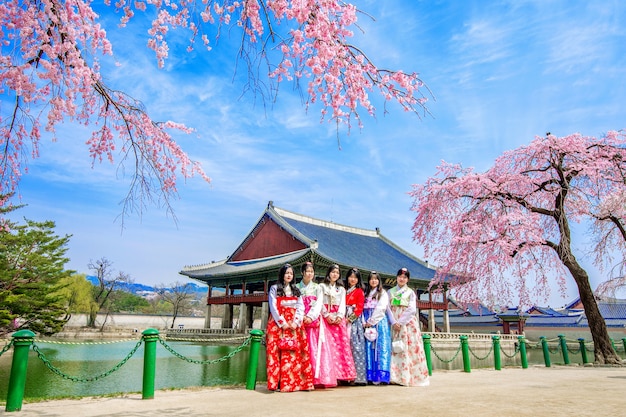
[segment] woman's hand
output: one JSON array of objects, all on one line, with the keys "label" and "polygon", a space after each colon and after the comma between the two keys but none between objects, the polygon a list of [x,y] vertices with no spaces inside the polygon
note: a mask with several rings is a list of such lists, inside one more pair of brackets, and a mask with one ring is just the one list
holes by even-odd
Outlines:
[{"label": "woman's hand", "polygon": [[308,324],[312,323],[312,319],[310,317],[306,316],[305,316],[303,320],[303,323],[308,325]]},{"label": "woman's hand", "polygon": [[393,329],[399,331],[401,330],[402,326],[400,323],[396,323],[393,325]]}]

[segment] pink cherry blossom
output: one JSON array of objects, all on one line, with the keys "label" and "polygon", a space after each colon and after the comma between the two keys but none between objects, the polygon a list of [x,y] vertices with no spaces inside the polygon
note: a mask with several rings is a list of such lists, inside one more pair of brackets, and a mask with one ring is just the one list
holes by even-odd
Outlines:
[{"label": "pink cherry blossom", "polygon": [[626,137],[623,132],[610,132],[604,137],[598,139],[577,134],[561,137],[550,135],[538,137],[528,145],[503,153],[489,170],[479,173],[459,165],[442,162],[435,175],[423,184],[414,185],[411,194],[416,217],[412,228],[415,240],[425,248],[426,257],[441,266],[433,285],[450,285],[456,288],[456,296],[465,301],[485,300],[489,302],[518,298],[521,306],[531,306],[531,298],[545,298],[550,288],[548,282],[554,280],[563,290],[567,274],[576,282],[594,340],[596,360],[603,363],[617,361],[591,288],[588,275],[575,256],[576,243],[571,230],[572,224],[587,221],[593,225],[591,233],[596,242],[596,261],[601,267],[610,261],[610,253],[619,254],[620,266],[626,251],[625,221],[626,217]]},{"label": "pink cherry blossom", "polygon": [[[2,173],[0,177],[0,196],[13,193],[26,170],[29,158],[36,157],[42,128],[55,135],[55,127],[67,120],[94,127],[91,136],[84,141],[94,162],[107,161],[134,166],[135,175],[127,203],[160,190],[164,199],[175,193],[178,178],[198,175],[210,182],[199,164],[191,160],[172,138],[170,129],[186,132],[192,131],[181,124],[155,122],[141,103],[122,92],[113,90],[104,83],[98,59],[104,55],[113,55],[113,49],[89,0],[5,0],[0,5],[0,30],[3,46],[0,58],[0,92],[9,99],[0,116],[0,133],[2,140]],[[251,67],[259,64],[253,59],[268,58],[267,76],[271,83],[302,79],[308,80],[306,105],[319,104],[321,119],[351,127],[354,119],[361,126],[359,107],[374,115],[375,109],[368,96],[377,89],[387,100],[395,99],[403,109],[419,114],[427,111],[422,82],[417,74],[378,68],[356,45],[350,43],[359,13],[355,5],[336,0],[150,0],[105,0],[105,4],[122,13],[118,24],[122,28],[147,15],[155,16],[146,34],[148,47],[154,51],[156,60],[161,68],[170,54],[169,37],[173,30],[189,31],[191,35],[187,51],[193,50],[196,41],[201,42],[204,50],[211,51],[210,37],[218,38],[223,27],[230,26],[229,31],[240,30],[245,48],[256,48],[258,55],[245,54],[246,64]],[[278,92],[276,84],[271,84],[269,91]],[[28,147],[33,150],[30,157],[23,151]],[[278,62],[271,62],[271,57],[279,57]]]}]

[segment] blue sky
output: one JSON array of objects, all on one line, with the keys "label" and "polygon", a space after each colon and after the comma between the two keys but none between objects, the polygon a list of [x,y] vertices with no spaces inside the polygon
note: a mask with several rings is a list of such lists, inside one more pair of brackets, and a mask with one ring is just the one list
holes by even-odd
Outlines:
[{"label": "blue sky", "polygon": [[[68,268],[87,273],[88,261],[107,256],[116,270],[127,272],[137,283],[167,284],[186,279],[178,274],[183,266],[223,259],[233,251],[261,215],[270,199],[278,207],[342,224],[371,229],[379,227],[383,235],[421,258],[423,252],[411,239],[410,185],[425,181],[442,159],[485,171],[502,152],[528,143],[537,135],[550,133],[561,136],[576,132],[594,136],[625,127],[626,77],[626,4],[620,1],[443,1],[359,1],[358,6],[377,20],[362,16],[358,22],[365,33],[357,35],[355,42],[380,67],[418,72],[434,95],[427,105],[432,115],[419,118],[392,103],[384,115],[382,99],[371,97],[378,110],[376,118],[363,115],[364,129],[339,130],[340,150],[335,125],[320,121],[319,107],[304,108],[292,84],[284,83],[276,101],[264,103],[251,93],[243,94],[245,72],[233,75],[238,32],[225,33],[210,53],[174,51],[163,70],[157,69],[153,53],[146,48],[145,21],[137,20],[121,30],[111,13],[103,14],[103,23],[113,44],[115,59],[102,60],[105,82],[141,100],[155,119],[181,122],[198,130],[194,135],[175,135],[193,159],[200,161],[213,182],[209,186],[198,177],[179,184],[180,199],[173,201],[177,223],[162,209],[153,205],[141,216],[126,217],[123,231],[118,217],[129,182],[117,165],[91,163],[85,143],[89,131],[68,123],[59,129],[58,142],[43,141],[40,158],[33,162],[19,189],[24,203],[29,204],[15,216],[56,221],[58,234],[71,234]],[[580,233],[576,252],[590,270],[593,289],[604,276],[590,267],[584,233]],[[564,299],[556,294],[545,303],[557,308],[575,297],[576,290],[572,282]]]}]

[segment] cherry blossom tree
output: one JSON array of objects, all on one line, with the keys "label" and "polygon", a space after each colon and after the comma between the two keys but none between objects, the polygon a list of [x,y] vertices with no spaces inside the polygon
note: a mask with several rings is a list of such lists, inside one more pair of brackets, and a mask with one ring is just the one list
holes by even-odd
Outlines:
[{"label": "cherry blossom tree", "polygon": [[[414,185],[411,194],[416,217],[412,228],[415,240],[425,248],[426,256],[441,266],[433,285],[443,285],[443,277],[458,277],[452,280],[458,298],[467,302],[519,299],[520,306],[530,306],[533,298],[549,296],[551,279],[564,291],[567,274],[575,280],[595,346],[595,360],[600,363],[621,363],[612,346],[605,323],[599,311],[586,270],[580,265],[574,250],[583,242],[573,242],[572,224],[585,221],[594,223],[593,236],[598,244],[596,254],[606,254],[610,250],[619,250],[624,255],[624,240],[616,220],[622,225],[624,199],[618,205],[622,209],[610,211],[614,218],[604,215],[612,205],[607,200],[608,196],[623,195],[626,185],[621,177],[626,159],[626,140],[622,132],[611,132],[601,139],[574,134],[564,137],[552,136],[538,137],[528,145],[505,153],[485,173],[476,173],[471,169],[443,162],[438,168],[436,175],[422,184]],[[620,244],[611,248],[604,246],[621,238]],[[595,258],[600,266],[607,258]]]},{"label": "cherry blossom tree", "polygon": [[[191,128],[174,122],[154,120],[142,102],[106,84],[100,70],[100,59],[114,52],[90,0],[5,0],[0,5],[0,36],[2,40],[2,54],[0,58],[0,92],[2,99],[0,110],[0,170],[0,194],[7,195],[15,190],[31,159],[38,156],[38,145],[45,130],[56,140],[70,140],[56,135],[55,130],[62,122],[69,121],[92,127],[91,137],[84,139],[94,162],[110,161],[130,165],[134,173],[125,207],[132,210],[135,202],[142,210],[144,198],[156,195],[168,200],[176,191],[177,179],[198,175],[210,181],[200,165],[190,159],[172,138],[171,131],[192,132]],[[359,107],[372,115],[376,111],[367,96],[376,89],[388,100],[395,100],[406,110],[421,114],[426,110],[423,84],[417,74],[378,68],[364,52],[350,42],[357,27],[358,10],[354,5],[338,0],[168,0],[118,0],[113,5],[105,3],[121,15],[119,31],[141,15],[153,21],[146,37],[159,65],[163,65],[170,51],[168,36],[176,29],[189,33],[188,51],[199,46],[209,51],[221,33],[239,31],[241,38],[238,57],[246,63],[249,77],[264,77],[261,81],[252,79],[244,88],[269,86],[269,92],[275,96],[282,81],[308,80],[306,105],[319,103],[322,118],[349,126],[355,121],[360,125]]]}]

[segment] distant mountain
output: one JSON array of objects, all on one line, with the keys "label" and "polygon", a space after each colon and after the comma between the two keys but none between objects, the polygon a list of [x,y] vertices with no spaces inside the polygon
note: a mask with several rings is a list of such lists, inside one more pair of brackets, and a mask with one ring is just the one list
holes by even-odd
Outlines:
[{"label": "distant mountain", "polygon": [[[156,289],[153,287],[148,285],[136,283],[121,283],[118,288],[125,291],[135,294],[150,292],[156,292]],[[191,281],[190,285],[195,293],[202,294],[206,294],[208,291],[208,287],[204,286],[200,286],[192,282]],[[96,276],[86,275],[86,279],[94,285],[99,285],[98,280]]]}]

